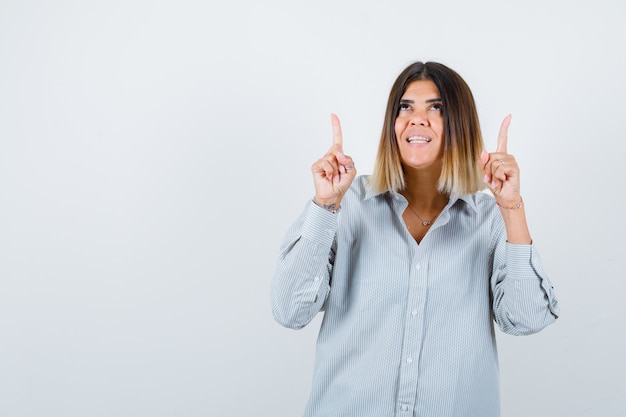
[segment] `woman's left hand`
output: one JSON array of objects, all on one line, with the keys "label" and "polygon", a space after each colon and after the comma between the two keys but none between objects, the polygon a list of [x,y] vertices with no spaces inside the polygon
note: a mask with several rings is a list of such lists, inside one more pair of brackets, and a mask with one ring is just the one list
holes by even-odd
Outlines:
[{"label": "woman's left hand", "polygon": [[520,189],[520,172],[519,167],[513,155],[507,153],[507,138],[508,130],[511,120],[511,115],[507,115],[503,121],[499,132],[496,151],[492,153],[483,150],[480,159],[482,166],[484,177],[484,181],[488,184],[498,203],[502,206],[508,207],[517,205],[521,202]]}]

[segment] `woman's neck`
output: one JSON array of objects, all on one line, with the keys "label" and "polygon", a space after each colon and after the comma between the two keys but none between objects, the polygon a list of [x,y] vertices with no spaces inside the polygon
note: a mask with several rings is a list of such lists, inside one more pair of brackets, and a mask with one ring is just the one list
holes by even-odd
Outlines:
[{"label": "woman's neck", "polygon": [[407,200],[412,207],[425,213],[441,211],[448,201],[449,197],[438,190],[438,178],[430,177],[427,175],[421,175],[419,178],[414,175],[405,177],[406,183],[405,189],[401,193]]}]

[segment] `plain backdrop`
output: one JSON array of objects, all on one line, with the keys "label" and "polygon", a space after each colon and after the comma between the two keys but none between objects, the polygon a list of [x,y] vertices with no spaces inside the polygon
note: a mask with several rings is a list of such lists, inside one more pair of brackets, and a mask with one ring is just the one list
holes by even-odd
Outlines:
[{"label": "plain backdrop", "polygon": [[562,318],[541,333],[524,338],[499,334],[503,417],[623,417],[626,413],[626,310],[624,205],[626,61],[625,5],[620,0],[572,1],[300,1],[128,0],[86,1],[0,0],[0,417],[201,416],[291,417],[302,415],[310,386],[318,318],[301,332],[281,328],[271,317],[269,290],[281,238],[313,193],[310,166],[331,144],[330,112],[338,113],[343,125],[345,151],[355,159],[360,174],[371,173],[389,88],[401,69],[415,60],[437,60],[457,70],[473,89],[488,150],[494,150],[500,121],[512,112],[508,150],[516,156],[522,169],[522,189],[533,237],[561,302]]}]

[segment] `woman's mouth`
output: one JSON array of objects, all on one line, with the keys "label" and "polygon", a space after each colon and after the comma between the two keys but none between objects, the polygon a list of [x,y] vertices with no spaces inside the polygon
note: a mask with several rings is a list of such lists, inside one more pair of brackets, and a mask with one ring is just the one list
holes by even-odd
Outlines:
[{"label": "woman's mouth", "polygon": [[408,143],[428,143],[432,141],[432,139],[428,137],[419,135],[414,135],[412,136],[411,136],[406,139]]}]

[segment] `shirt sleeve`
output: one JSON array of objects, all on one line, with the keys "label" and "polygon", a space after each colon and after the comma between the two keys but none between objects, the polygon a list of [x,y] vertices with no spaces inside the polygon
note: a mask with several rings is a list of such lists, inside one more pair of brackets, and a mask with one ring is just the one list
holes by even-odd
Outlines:
[{"label": "shirt sleeve", "polygon": [[330,290],[330,280],[334,259],[338,213],[332,213],[318,206],[311,201],[307,205],[303,213],[288,231],[282,243],[276,270],[273,279],[271,287],[271,298],[272,312],[276,321],[287,328],[299,329],[307,325],[323,307]]},{"label": "shirt sleeve", "polygon": [[533,244],[525,245],[513,244],[503,241],[496,246],[491,282],[493,298],[493,309],[495,321],[503,332],[514,335],[526,335],[538,332],[556,320],[559,315],[559,305],[555,295],[553,287],[544,270],[537,251]]}]

